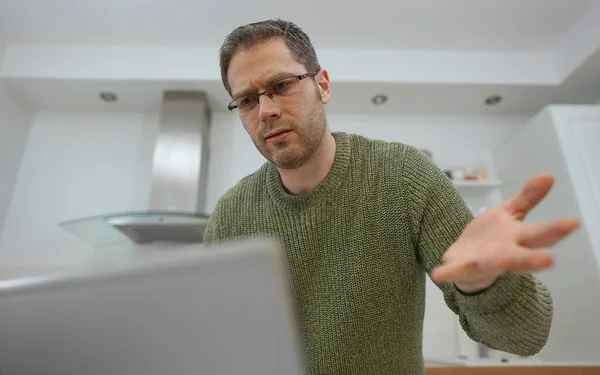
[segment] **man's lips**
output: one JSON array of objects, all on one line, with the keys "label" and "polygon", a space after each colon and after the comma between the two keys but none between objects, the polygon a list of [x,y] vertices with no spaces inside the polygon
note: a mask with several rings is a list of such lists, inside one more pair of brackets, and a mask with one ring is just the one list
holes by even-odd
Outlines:
[{"label": "man's lips", "polygon": [[278,143],[284,140],[292,131],[288,129],[284,129],[286,130],[281,130],[270,133],[266,138],[266,141],[270,143]]},{"label": "man's lips", "polygon": [[282,129],[280,130],[274,131],[267,134],[267,136],[265,136],[265,139],[268,139],[279,135],[288,132],[292,130],[288,129]]}]

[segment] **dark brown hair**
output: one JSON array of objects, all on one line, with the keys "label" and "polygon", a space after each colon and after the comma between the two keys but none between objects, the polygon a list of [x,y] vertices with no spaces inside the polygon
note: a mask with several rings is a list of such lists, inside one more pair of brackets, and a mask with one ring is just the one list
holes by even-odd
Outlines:
[{"label": "dark brown hair", "polygon": [[282,37],[298,62],[304,65],[308,72],[316,72],[321,69],[317,57],[316,53],[310,39],[298,26],[291,22],[278,19],[271,19],[269,20],[253,23],[238,27],[226,37],[220,49],[220,65],[222,81],[227,91],[231,96],[231,89],[228,80],[228,70],[232,57],[238,52],[274,38]]}]

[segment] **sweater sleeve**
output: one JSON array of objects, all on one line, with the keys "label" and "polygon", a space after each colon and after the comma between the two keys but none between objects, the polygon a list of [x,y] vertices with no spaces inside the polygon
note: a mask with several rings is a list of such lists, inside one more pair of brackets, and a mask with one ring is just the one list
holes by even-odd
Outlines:
[{"label": "sweater sleeve", "polygon": [[207,245],[211,245],[218,241],[219,225],[219,218],[213,213],[210,218],[208,223],[205,229],[203,239],[203,243]]},{"label": "sweater sleeve", "polygon": [[[523,356],[530,356],[539,352],[547,342],[553,314],[553,305],[551,295],[545,285],[532,275],[526,275],[509,272],[502,276],[489,288],[475,295],[464,295],[451,283],[441,283],[436,285],[442,290],[446,304],[456,314],[465,333],[472,339],[492,349]],[[471,212],[452,182],[434,163],[413,146],[406,146],[402,174],[404,194],[410,213],[410,226],[412,230],[412,238],[419,261],[429,274],[436,265],[441,265],[444,252],[456,241],[473,217]]]},{"label": "sweater sleeve", "polygon": [[203,243],[209,246],[216,244],[222,241],[225,236],[224,232],[226,228],[223,225],[223,210],[224,202],[225,198],[221,197],[217,203],[215,208],[211,214],[207,225],[204,232]]}]

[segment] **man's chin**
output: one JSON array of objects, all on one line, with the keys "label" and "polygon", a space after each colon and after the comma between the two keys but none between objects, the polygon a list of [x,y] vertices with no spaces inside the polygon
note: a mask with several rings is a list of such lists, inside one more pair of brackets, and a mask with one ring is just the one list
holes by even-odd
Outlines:
[{"label": "man's chin", "polygon": [[295,169],[300,167],[306,162],[306,158],[301,153],[295,152],[282,152],[274,156],[270,159],[278,168],[285,169]]}]

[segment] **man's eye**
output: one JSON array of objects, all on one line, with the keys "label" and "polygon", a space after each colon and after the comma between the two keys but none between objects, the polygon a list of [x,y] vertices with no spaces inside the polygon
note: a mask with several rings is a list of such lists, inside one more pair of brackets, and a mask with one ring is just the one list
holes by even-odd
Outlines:
[{"label": "man's eye", "polygon": [[280,90],[285,89],[288,84],[287,82],[279,82],[274,85],[274,87],[276,90]]},{"label": "man's eye", "polygon": [[252,97],[245,97],[238,100],[238,102],[240,107],[243,107],[251,105],[253,101]]},{"label": "man's eye", "polygon": [[285,80],[275,83],[271,88],[271,92],[274,94],[279,94],[284,92],[289,89],[292,85],[292,81],[288,79],[289,80]]}]

